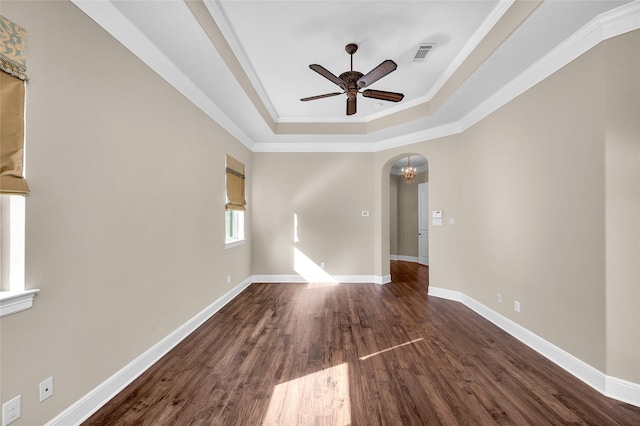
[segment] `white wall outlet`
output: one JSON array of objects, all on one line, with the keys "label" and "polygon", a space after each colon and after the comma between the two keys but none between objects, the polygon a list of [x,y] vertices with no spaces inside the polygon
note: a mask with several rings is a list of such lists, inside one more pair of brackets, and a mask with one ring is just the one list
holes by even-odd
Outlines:
[{"label": "white wall outlet", "polygon": [[362,213],[361,213],[363,217],[368,217],[369,215],[369,211],[362,211]]},{"label": "white wall outlet", "polygon": [[453,217],[449,219],[449,224],[451,225],[455,225],[455,217],[454,219]]},{"label": "white wall outlet", "polygon": [[501,293],[498,293],[497,296],[497,301],[498,303],[502,303],[502,297]]},{"label": "white wall outlet", "polygon": [[514,300],[514,308],[515,312],[520,312],[520,302],[516,300],[515,302]]},{"label": "white wall outlet", "polygon": [[53,395],[53,377],[50,377],[39,384],[39,390],[40,402],[42,402]]},{"label": "white wall outlet", "polygon": [[21,414],[21,395],[19,395],[2,405],[2,426],[7,426],[15,421],[20,418]]},{"label": "white wall outlet", "polygon": [[325,263],[323,262],[320,263],[320,268],[324,270],[325,268]]},{"label": "white wall outlet", "polygon": [[227,282],[228,284],[231,283],[231,276],[227,276]]}]

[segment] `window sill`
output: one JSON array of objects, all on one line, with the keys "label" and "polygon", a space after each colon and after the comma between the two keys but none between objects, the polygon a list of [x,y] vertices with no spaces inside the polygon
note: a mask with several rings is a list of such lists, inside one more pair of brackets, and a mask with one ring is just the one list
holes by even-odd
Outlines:
[{"label": "window sill", "polygon": [[6,316],[26,310],[30,309],[33,304],[33,299],[40,289],[29,289],[31,290],[17,291],[0,291],[0,317]]},{"label": "window sill", "polygon": [[234,239],[232,240],[226,240],[225,243],[225,249],[228,249],[239,246],[244,245],[246,240],[242,239]]}]

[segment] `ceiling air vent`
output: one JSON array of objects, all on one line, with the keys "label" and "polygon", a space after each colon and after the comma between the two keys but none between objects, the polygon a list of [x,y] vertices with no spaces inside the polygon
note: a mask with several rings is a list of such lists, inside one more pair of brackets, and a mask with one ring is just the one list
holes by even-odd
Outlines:
[{"label": "ceiling air vent", "polygon": [[424,62],[427,58],[435,46],[435,44],[433,43],[424,43],[420,44],[416,53],[413,59],[414,62]]}]

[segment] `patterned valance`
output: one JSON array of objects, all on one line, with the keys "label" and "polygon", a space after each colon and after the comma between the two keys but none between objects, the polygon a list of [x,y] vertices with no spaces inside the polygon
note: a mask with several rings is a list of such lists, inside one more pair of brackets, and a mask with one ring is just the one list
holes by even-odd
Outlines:
[{"label": "patterned valance", "polygon": [[26,60],[27,38],[27,31],[23,28],[0,15],[0,69],[5,72],[22,80],[28,80],[26,73]]}]

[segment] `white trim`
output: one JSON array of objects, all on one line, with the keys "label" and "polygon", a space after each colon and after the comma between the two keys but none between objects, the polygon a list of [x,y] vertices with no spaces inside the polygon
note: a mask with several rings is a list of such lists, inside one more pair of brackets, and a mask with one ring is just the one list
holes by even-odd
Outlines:
[{"label": "white trim", "polygon": [[271,142],[257,143],[253,145],[252,152],[287,152],[285,153],[298,152],[312,153],[319,152],[375,152],[380,149],[375,149],[374,144],[369,142],[352,142],[344,141],[328,142],[324,141],[322,142],[307,142],[299,143],[293,142],[289,143],[283,142]]},{"label": "white trim", "polygon": [[[504,86],[459,120],[405,135],[365,144],[359,152],[377,152],[462,133],[475,124],[565,66],[575,59],[601,42],[611,38],[640,28],[640,1],[636,0],[598,16],[576,32],[550,52]],[[253,148],[254,152],[355,152],[359,144],[351,144],[348,151],[335,144],[279,143],[256,143]]]},{"label": "white trim", "polygon": [[562,68],[601,42],[611,38],[640,28],[640,2],[636,1],[599,15],[507,84],[497,91],[459,121],[461,127],[464,131]]},{"label": "white trim", "polygon": [[635,383],[610,376],[605,376],[605,395],[617,400],[636,406],[640,406],[640,384]]},{"label": "white trim", "polygon": [[606,375],[595,368],[509,319],[494,311],[461,292],[429,286],[428,295],[460,302],[469,308],[541,354],[574,376],[604,395],[617,400],[640,407],[640,384],[634,383]]},{"label": "white trim", "polygon": [[398,260],[403,261],[415,263],[419,263],[419,258],[415,256],[412,256],[398,255]]},{"label": "white trim", "polygon": [[[219,310],[253,283],[281,283],[306,282],[298,275],[255,275],[246,279],[184,324],[77,401],[46,424],[46,426],[78,425],[88,418],[149,368]],[[542,354],[546,357],[607,396],[640,407],[640,384],[630,382],[606,375],[506,318],[458,291],[429,286],[429,296],[438,297],[463,303],[476,312]],[[391,275],[382,276],[364,275],[343,277],[368,277],[373,279],[364,282],[374,282],[380,284],[391,282]],[[27,291],[35,294],[38,290]],[[363,282],[358,280],[345,282]]]},{"label": "white trim", "polygon": [[250,150],[254,144],[250,137],[222,110],[203,92],[156,46],[110,2],[105,1],[71,0],[73,4],[98,24],[143,62],[188,99],[197,107],[220,125]]},{"label": "white trim", "polygon": [[[80,0],[70,0],[79,8],[169,83],[253,152],[377,152],[461,133],[563,67],[588,50],[605,40],[640,28],[640,1],[633,1],[596,17],[554,49],[459,120],[395,138],[358,143],[346,142],[328,143],[324,142],[310,143],[256,143],[228,116],[190,80],[143,34],[114,6],[108,2]],[[507,3],[497,5],[491,19],[497,19],[506,9]],[[255,83],[252,70],[245,70],[251,82]],[[271,115],[276,110],[266,102],[265,107]],[[491,24],[489,19],[479,31],[478,36]],[[206,2],[207,9],[217,15],[215,7]],[[256,87],[262,101],[265,95],[260,87]],[[223,23],[221,30],[228,34],[229,30]],[[238,58],[244,68],[245,58]],[[236,42],[231,40],[230,46]]]},{"label": "white trim", "polygon": [[[386,284],[391,282],[391,274],[382,276],[376,275],[334,275],[329,277],[334,280],[332,282],[343,284],[362,283]],[[309,283],[310,280],[300,275],[294,274],[292,275],[253,275],[253,283]],[[318,282],[326,282],[326,277],[318,277]],[[312,279],[311,282],[317,282]]]},{"label": "white trim", "polygon": [[[266,92],[246,53],[241,44],[238,40],[235,32],[229,22],[226,14],[221,4],[216,1],[203,1],[204,4],[234,55],[248,79],[258,95],[263,105],[269,114],[272,121],[276,123],[278,117],[276,110]],[[213,46],[217,49],[219,46]],[[245,94],[248,95],[245,90]]]},{"label": "white trim", "polygon": [[246,240],[244,239],[231,239],[227,241],[225,241],[225,249],[228,249],[239,246],[244,245]]},{"label": "white trim", "polygon": [[412,256],[398,255],[390,254],[390,260],[395,261],[403,261],[415,263],[419,263],[419,257]]},{"label": "white trim", "polygon": [[81,398],[46,424],[48,426],[60,425],[61,426],[78,425],[89,417],[143,373],[220,309],[248,287],[252,282],[250,277],[236,286],[152,347]]},{"label": "white trim", "polygon": [[276,124],[289,123],[367,123],[427,102],[432,99],[480,43],[516,0],[503,0],[497,4],[461,49],[427,94],[411,101],[404,102],[379,113],[370,115],[365,118],[337,116],[312,119],[308,118],[279,116],[254,70],[232,27],[224,10],[217,2],[206,1],[205,4],[252,84]]},{"label": "white trim", "polygon": [[31,290],[17,291],[4,291],[0,292],[0,317],[2,317],[26,310],[30,309],[33,304],[33,299],[40,290],[38,289],[29,289]]}]

